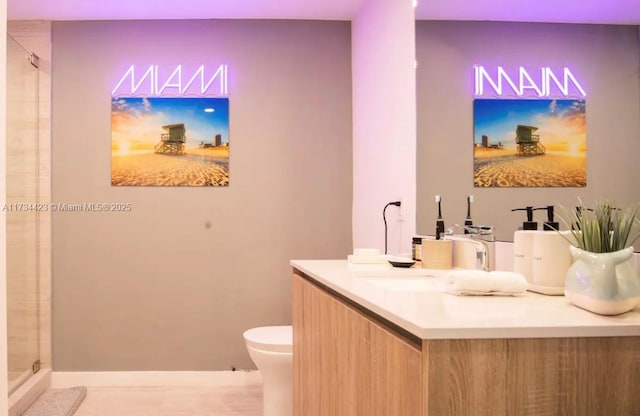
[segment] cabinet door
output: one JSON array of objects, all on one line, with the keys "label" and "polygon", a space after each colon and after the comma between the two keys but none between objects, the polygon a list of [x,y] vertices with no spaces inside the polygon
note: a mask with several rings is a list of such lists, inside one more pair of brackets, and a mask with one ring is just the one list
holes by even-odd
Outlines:
[{"label": "cabinet door", "polygon": [[360,415],[383,416],[397,415],[408,416],[418,416],[420,412],[422,390],[421,381],[421,366],[420,351],[375,322],[369,322],[370,345],[368,352],[368,367],[370,371],[369,385],[371,401],[366,413],[359,413]]},{"label": "cabinet door", "polygon": [[294,416],[417,416],[420,411],[420,352],[415,348],[379,324],[299,276],[293,275],[294,380]]}]

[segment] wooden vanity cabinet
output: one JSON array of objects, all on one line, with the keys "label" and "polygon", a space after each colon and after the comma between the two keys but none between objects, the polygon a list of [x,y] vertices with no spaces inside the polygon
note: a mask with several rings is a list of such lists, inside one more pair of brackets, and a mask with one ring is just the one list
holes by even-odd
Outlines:
[{"label": "wooden vanity cabinet", "polygon": [[421,414],[421,363],[419,347],[388,330],[356,309],[294,273],[292,291],[293,295],[294,409],[294,416],[416,416]]},{"label": "wooden vanity cabinet", "polygon": [[590,416],[640,416],[640,336],[597,337],[464,339],[418,339],[327,287],[294,271],[293,286],[294,416]]}]

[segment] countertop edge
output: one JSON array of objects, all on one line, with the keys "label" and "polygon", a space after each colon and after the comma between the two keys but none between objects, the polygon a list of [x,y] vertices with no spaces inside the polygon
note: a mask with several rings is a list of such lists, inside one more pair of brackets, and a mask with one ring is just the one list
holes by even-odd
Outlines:
[{"label": "countertop edge", "polygon": [[[604,317],[587,312],[567,303],[566,307],[579,309],[580,313],[585,313],[584,317],[592,320],[603,319],[603,324],[584,324],[531,326],[516,327],[512,326],[480,327],[463,324],[455,326],[421,326],[414,322],[389,310],[348,288],[344,283],[347,279],[351,279],[345,269],[341,276],[339,265],[347,262],[342,260],[291,260],[289,265],[309,278],[331,289],[342,296],[359,305],[375,316],[392,323],[413,335],[423,340],[464,339],[548,338],[615,337],[640,336],[640,312],[636,309],[629,313],[634,314],[632,322],[623,322],[615,317]],[[334,276],[323,276],[322,266],[332,266]],[[549,301],[550,296],[531,294],[531,296],[540,297],[540,301]],[[453,296],[443,292],[441,296]],[[345,279],[340,285],[339,278]]]}]

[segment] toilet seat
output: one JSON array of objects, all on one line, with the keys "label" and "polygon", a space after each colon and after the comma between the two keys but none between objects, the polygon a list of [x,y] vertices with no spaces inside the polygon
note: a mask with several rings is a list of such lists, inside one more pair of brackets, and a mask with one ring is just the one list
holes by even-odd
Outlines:
[{"label": "toilet seat", "polygon": [[268,326],[266,327],[259,327],[250,329],[244,332],[243,336],[244,336],[247,346],[264,351],[284,353],[291,353],[293,340],[292,330],[292,326]]}]

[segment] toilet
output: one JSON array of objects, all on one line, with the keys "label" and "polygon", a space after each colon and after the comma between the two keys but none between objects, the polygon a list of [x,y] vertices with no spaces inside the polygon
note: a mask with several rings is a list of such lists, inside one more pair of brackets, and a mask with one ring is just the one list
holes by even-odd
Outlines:
[{"label": "toilet", "polygon": [[268,326],[249,329],[243,334],[249,354],[262,376],[263,382],[263,416],[293,416],[293,388],[292,383],[293,369],[292,360],[293,356],[292,343],[292,326]]}]

